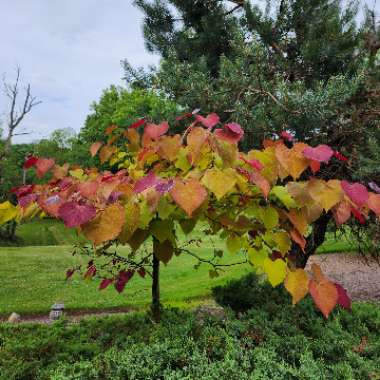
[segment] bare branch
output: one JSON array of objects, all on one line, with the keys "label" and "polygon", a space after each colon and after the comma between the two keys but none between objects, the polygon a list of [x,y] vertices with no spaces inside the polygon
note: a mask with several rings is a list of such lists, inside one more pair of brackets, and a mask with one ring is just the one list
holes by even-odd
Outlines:
[{"label": "bare branch", "polygon": [[16,77],[14,83],[10,84],[6,82],[5,77],[3,79],[3,91],[6,96],[10,99],[10,108],[8,114],[7,128],[6,135],[4,150],[4,154],[8,153],[11,145],[12,139],[15,136],[28,134],[30,133],[15,133],[16,129],[28,113],[30,113],[33,108],[41,103],[37,98],[32,95],[31,90],[31,86],[32,85],[28,84],[25,89],[25,95],[18,110],[17,104],[19,103],[20,89],[19,91],[20,83],[21,71],[20,67],[16,67]]}]

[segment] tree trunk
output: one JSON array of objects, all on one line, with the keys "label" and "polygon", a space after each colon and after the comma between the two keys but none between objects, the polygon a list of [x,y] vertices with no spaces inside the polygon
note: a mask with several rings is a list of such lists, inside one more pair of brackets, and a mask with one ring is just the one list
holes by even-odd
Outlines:
[{"label": "tree trunk", "polygon": [[152,268],[152,301],[151,308],[153,320],[156,322],[160,322],[161,315],[160,310],[161,312],[160,297],[159,273],[160,266],[160,262],[153,253]]},{"label": "tree trunk", "polygon": [[312,231],[306,240],[306,244],[304,253],[298,244],[293,243],[291,255],[294,262],[297,268],[305,268],[305,267],[310,256],[314,254],[319,246],[320,246],[324,243],[328,223],[331,217],[327,214],[323,214],[321,217],[314,222]]}]

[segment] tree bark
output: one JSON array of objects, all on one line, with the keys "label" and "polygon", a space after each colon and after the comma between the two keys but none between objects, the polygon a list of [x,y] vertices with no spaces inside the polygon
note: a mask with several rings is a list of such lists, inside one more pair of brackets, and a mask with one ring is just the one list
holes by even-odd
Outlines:
[{"label": "tree bark", "polygon": [[161,314],[160,293],[159,274],[160,266],[160,262],[153,253],[152,266],[152,301],[151,308],[153,320],[156,322],[160,322]]},{"label": "tree bark", "polygon": [[327,230],[328,223],[330,219],[329,215],[325,213],[318,219],[314,222],[312,231],[306,240],[306,244],[304,253],[298,244],[293,243],[292,250],[291,254],[297,268],[305,268],[308,260],[312,254],[313,255],[316,252],[317,248],[323,244]]}]

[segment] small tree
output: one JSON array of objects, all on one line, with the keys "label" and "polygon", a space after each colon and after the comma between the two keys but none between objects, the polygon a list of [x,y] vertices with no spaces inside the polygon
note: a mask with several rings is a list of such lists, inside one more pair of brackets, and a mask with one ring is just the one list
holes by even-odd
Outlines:
[{"label": "small tree", "polygon": [[[183,134],[168,135],[169,125],[166,121],[158,125],[139,120],[128,128],[108,127],[105,133],[108,137],[108,143],[95,142],[91,148],[91,155],[99,154],[102,163],[108,162],[115,170],[102,172],[92,169],[56,165],[53,159],[31,157],[24,165],[36,168],[37,175],[41,177],[50,171],[51,179],[46,185],[27,185],[14,190],[20,202],[16,208],[8,204],[1,205],[0,222],[16,218],[27,218],[43,213],[62,220],[68,228],[74,228],[92,242],[92,246],[77,246],[74,251],[92,256],[86,268],[73,268],[68,271],[68,278],[76,271],[83,271],[85,278],[101,277],[100,290],[113,284],[119,293],[137,272],[141,277],[152,276],[152,308],[154,317],[158,321],[160,306],[159,277],[160,263],[168,264],[174,255],[191,255],[201,263],[210,265],[210,277],[217,276],[224,265],[221,260],[225,252],[215,247],[214,257],[210,259],[194,252],[193,247],[202,243],[202,238],[189,238],[184,242],[179,241],[179,228],[187,235],[198,225],[207,226],[206,237],[218,236],[226,241],[227,250],[232,254],[240,253],[243,258],[228,266],[248,263],[256,270],[266,274],[271,284],[276,286],[284,282],[295,304],[309,292],[326,318],[337,303],[349,308],[349,300],[343,288],[327,279],[317,265],[313,265],[313,275],[311,279],[304,269],[309,252],[305,251],[311,222],[331,214],[339,227],[353,217],[364,224],[371,213],[380,217],[380,195],[369,191],[364,185],[333,179],[317,179],[313,175],[330,164],[341,165],[344,157],[326,145],[311,146],[294,140],[290,134],[283,133],[280,139],[264,141],[264,148],[242,153],[237,145],[245,133],[237,123],[230,123],[215,129],[221,121],[215,113],[205,117],[197,115]],[[131,249],[127,255],[122,255],[116,248],[120,245],[127,245]],[[136,131],[144,125],[142,136]]]}]

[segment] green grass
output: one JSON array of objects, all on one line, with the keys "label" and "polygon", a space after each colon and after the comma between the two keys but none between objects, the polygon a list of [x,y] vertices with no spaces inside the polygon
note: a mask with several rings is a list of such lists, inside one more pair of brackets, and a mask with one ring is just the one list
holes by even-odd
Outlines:
[{"label": "green grass", "polygon": [[78,237],[75,231],[76,230],[65,228],[64,224],[52,219],[40,219],[18,225],[16,231],[16,237],[15,241],[5,241],[0,239],[0,246],[39,246],[62,245],[69,245],[73,244],[79,240],[84,241],[83,237]]},{"label": "green grass", "polygon": [[[18,312],[24,314],[34,314],[47,313],[51,305],[58,301],[63,301],[68,309],[72,310],[101,309],[108,309],[126,307],[144,307],[150,303],[150,278],[142,279],[137,275],[128,283],[124,292],[119,295],[112,287],[102,291],[98,291],[98,281],[85,281],[79,277],[74,277],[69,281],[65,281],[65,270],[80,262],[87,263],[89,257],[71,256],[69,246],[78,240],[74,231],[66,229],[62,224],[46,219],[18,226],[18,238],[31,246],[19,247],[0,247],[0,315],[6,315],[12,312]],[[193,266],[198,262],[192,257],[184,254],[179,257],[174,257],[166,268],[163,264],[161,275],[162,300],[164,304],[182,307],[196,303],[201,299],[209,296],[212,287],[224,283],[229,279],[239,277],[250,270],[248,265],[230,267],[217,279],[210,279],[208,275],[209,266],[203,264],[196,271]],[[319,252],[332,252],[349,251],[353,248],[344,240],[336,241],[331,236],[321,248]],[[200,247],[191,248],[194,252],[205,258],[210,258],[213,253],[213,246],[207,241]],[[226,254],[223,262],[228,263],[241,261],[237,255]],[[217,239],[213,242],[216,248],[225,249],[224,243]],[[198,237],[203,233],[198,230],[193,233],[191,237]],[[119,250],[122,254],[127,252],[127,248]],[[63,243],[67,245],[52,245]]]},{"label": "green grass", "polygon": [[[70,256],[70,247],[60,246],[48,246],[46,247],[28,247],[18,248],[14,247],[2,248],[0,252],[0,277],[1,281],[0,290],[0,314],[4,315],[13,312],[32,314],[46,313],[54,302],[63,301],[68,309],[102,309],[124,307],[139,307],[146,306],[150,299],[150,278],[142,279],[137,275],[128,283],[123,293],[118,294],[113,287],[98,292],[98,281],[86,281],[78,277],[73,276],[73,280],[65,281],[65,270],[81,259]],[[250,270],[247,265],[231,267],[217,279],[210,279],[208,275],[208,267],[204,264],[197,270],[192,269],[196,261],[192,256],[183,255],[175,258],[166,266],[162,265],[161,276],[161,295],[163,303],[178,306],[185,306],[194,300],[209,296],[212,287],[224,283],[227,279],[239,277]],[[211,255],[211,248],[205,247],[193,250],[205,257]],[[237,257],[229,257],[228,262],[236,261]]]}]

